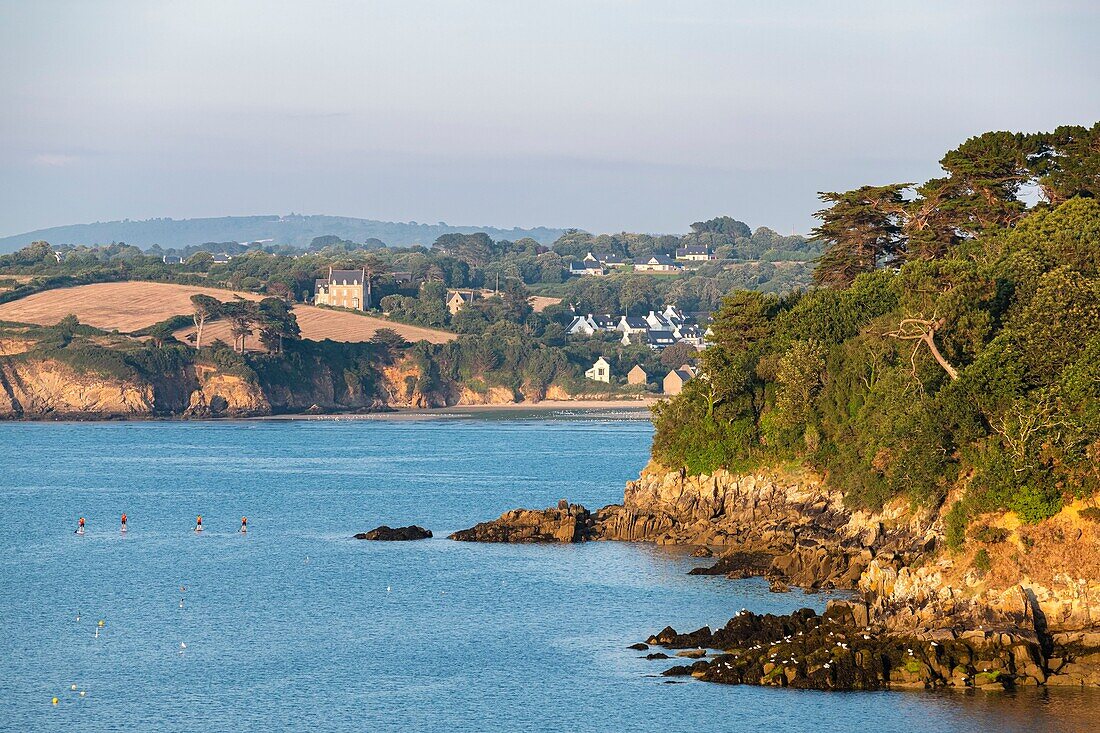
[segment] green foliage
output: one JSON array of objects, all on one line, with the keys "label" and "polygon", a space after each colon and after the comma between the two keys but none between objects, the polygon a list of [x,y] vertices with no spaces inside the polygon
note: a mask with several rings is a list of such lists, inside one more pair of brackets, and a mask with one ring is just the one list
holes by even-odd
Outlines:
[{"label": "green foliage", "polygon": [[991,559],[986,549],[982,547],[975,555],[972,566],[982,574],[988,573],[991,567]]},{"label": "green foliage", "polygon": [[[874,187],[828,197],[836,205],[822,212],[821,235],[832,243],[833,261],[821,276],[834,287],[776,297],[742,291],[726,296],[711,325],[714,343],[701,356],[704,377],[655,411],[654,457],[669,467],[704,471],[802,459],[822,472],[852,506],[877,507],[899,495],[916,504],[939,506],[964,477],[966,492],[945,514],[948,545],[962,547],[970,520],[986,512],[1012,510],[1025,522],[1036,522],[1058,513],[1068,498],[1093,496],[1100,488],[1100,254],[1100,200],[1085,196],[1024,212],[1014,198],[1026,176],[1052,176],[1055,169],[1076,171],[1073,186],[1085,186],[1084,163],[1058,158],[1040,172],[1034,158],[1050,151],[1029,137],[997,133],[970,140],[943,160],[949,177],[925,185],[918,205],[902,196],[904,186]],[[915,239],[914,205],[926,225],[950,227],[951,233]]]}]

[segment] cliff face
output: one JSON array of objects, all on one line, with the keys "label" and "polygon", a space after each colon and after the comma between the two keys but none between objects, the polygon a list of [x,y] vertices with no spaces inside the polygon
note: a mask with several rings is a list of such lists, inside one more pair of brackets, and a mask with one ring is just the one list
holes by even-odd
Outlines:
[{"label": "cliff face", "polygon": [[155,401],[153,385],[113,379],[105,379],[81,374],[61,363],[53,361],[21,361],[0,359],[0,417],[36,417],[50,415],[58,418],[79,415],[93,415],[101,417],[135,417],[153,414]]},{"label": "cliff face", "polygon": [[[739,475],[719,471],[712,475],[688,476],[651,466],[625,488],[624,504],[599,510],[595,537],[705,546],[721,555],[715,567],[723,571],[723,558],[739,559],[744,553],[762,553],[772,558],[763,574],[779,586],[792,585],[810,589],[834,588],[860,591],[867,606],[860,612],[886,627],[901,630],[1007,625],[1035,630],[1042,634],[1077,634],[1100,626],[1100,524],[1081,519],[1078,507],[1069,507],[1057,516],[1033,527],[1015,526],[990,543],[971,538],[962,554],[945,551],[942,517],[897,501],[878,512],[852,511],[815,476],[774,473]],[[975,559],[979,551],[989,558],[989,568],[978,569]],[[735,561],[727,569],[736,575],[745,574]]]},{"label": "cliff face", "polygon": [[385,400],[376,393],[322,365],[311,371],[309,379],[291,385],[245,377],[222,371],[211,365],[196,364],[149,378],[123,379],[105,374],[80,372],[59,361],[47,359],[14,359],[0,357],[0,419],[114,419],[164,417],[239,417],[325,410],[377,409],[386,405]]}]

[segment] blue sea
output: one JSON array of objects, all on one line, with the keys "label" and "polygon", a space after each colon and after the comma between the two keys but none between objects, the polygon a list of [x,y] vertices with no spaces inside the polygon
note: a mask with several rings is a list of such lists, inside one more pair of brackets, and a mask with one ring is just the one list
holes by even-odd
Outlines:
[{"label": "blue sea", "polygon": [[[671,685],[658,674],[673,663],[647,660],[626,647],[669,624],[680,630],[722,624],[742,607],[777,613],[824,605],[827,596],[769,593],[764,582],[685,575],[697,562],[678,550],[623,543],[546,546],[476,545],[446,540],[447,534],[516,507],[545,507],[563,498],[594,508],[616,501],[647,460],[652,428],[647,421],[511,413],[434,419],[288,420],[224,422],[0,423],[0,730],[9,731],[610,731],[1080,731],[1100,729],[1100,695],[1077,691],[994,693],[821,693],[713,685],[692,680]],[[372,543],[351,539],[355,532],[414,523],[433,530],[435,539],[406,543]],[[121,513],[129,514],[129,534],[118,532]],[[87,517],[86,535],[74,535],[79,516]],[[191,530],[200,513],[206,530],[199,536]],[[248,516],[248,535],[236,533],[242,516]]]}]

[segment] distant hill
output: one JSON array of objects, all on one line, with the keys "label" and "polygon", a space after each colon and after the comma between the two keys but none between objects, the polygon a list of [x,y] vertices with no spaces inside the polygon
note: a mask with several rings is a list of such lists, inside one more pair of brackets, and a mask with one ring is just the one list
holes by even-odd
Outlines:
[{"label": "distant hill", "polygon": [[156,244],[166,249],[179,249],[208,242],[250,242],[270,239],[271,243],[307,247],[315,236],[332,235],[351,241],[364,242],[374,237],[390,246],[430,245],[442,234],[484,232],[494,239],[518,240],[526,236],[548,245],[554,242],[565,230],[540,227],[531,229],[464,226],[452,226],[445,223],[427,224],[381,221],[348,217],[291,214],[286,216],[253,216],[183,219],[162,218],[137,221],[126,220],[54,227],[0,238],[0,254],[15,251],[36,240],[44,240],[53,245],[91,245],[121,242],[145,248]]}]

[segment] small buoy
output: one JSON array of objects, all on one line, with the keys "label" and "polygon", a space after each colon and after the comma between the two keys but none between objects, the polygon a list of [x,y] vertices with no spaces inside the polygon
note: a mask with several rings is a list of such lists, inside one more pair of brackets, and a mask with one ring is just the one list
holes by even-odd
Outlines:
[{"label": "small buoy", "polygon": [[181,608],[181,610],[184,606],[184,603],[182,597],[179,602],[179,608]]},{"label": "small buoy", "polygon": [[57,697],[53,697],[51,701],[51,704],[55,706],[59,704],[59,700]]},{"label": "small buoy", "polygon": [[94,638],[99,638],[99,630],[98,626],[95,630],[95,633]]},{"label": "small buoy", "polygon": [[387,586],[386,591],[387,593],[391,592],[391,587],[389,586]]},{"label": "small buoy", "polygon": [[75,616],[75,621],[80,621],[81,617],[79,613]]},{"label": "small buoy", "polygon": [[84,697],[86,696],[86,692],[87,691],[81,690],[79,694],[80,697]]},{"label": "small buoy", "polygon": [[186,645],[186,643],[182,642],[180,644],[180,649],[183,650],[187,648]]},{"label": "small buoy", "polygon": [[99,620],[97,625],[98,625],[99,628],[103,628],[105,625],[105,620],[101,620],[103,619]]},{"label": "small buoy", "polygon": [[72,691],[76,691],[77,690],[77,686],[76,684],[72,684],[70,688]]}]

